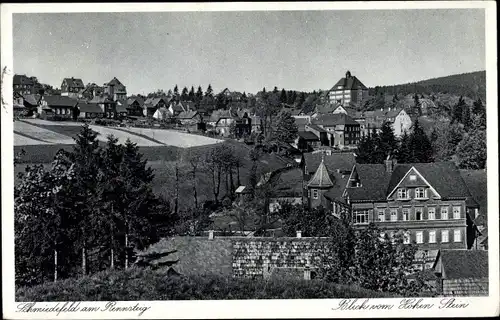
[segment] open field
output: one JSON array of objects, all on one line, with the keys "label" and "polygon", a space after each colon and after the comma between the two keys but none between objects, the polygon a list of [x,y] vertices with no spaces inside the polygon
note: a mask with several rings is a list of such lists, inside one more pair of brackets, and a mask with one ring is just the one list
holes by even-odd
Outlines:
[{"label": "open field", "polygon": [[[73,144],[74,140],[70,137],[56,132],[51,130],[46,129],[26,122],[18,121],[14,121],[14,132],[19,135],[23,135],[27,137],[30,137],[34,140],[38,140],[44,144],[43,142],[50,144]],[[15,139],[15,143],[17,142]]]},{"label": "open field", "polygon": [[120,128],[134,134],[138,134],[143,136],[147,136],[159,141],[167,145],[172,145],[185,148],[188,147],[194,147],[203,145],[207,145],[222,142],[222,140],[186,133],[163,129],[138,128],[134,127],[129,127],[125,128]]}]

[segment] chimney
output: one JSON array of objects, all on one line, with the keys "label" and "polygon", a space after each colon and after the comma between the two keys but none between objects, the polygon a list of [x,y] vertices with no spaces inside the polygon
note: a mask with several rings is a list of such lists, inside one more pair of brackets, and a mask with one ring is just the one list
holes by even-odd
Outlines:
[{"label": "chimney", "polygon": [[351,74],[350,71],[347,71],[346,74],[346,79],[351,78]]},{"label": "chimney", "polygon": [[214,238],[214,232],[215,231],[211,230],[209,232],[208,238],[209,240],[213,240]]},{"label": "chimney", "polygon": [[385,160],[385,164],[386,172],[388,173],[392,173],[393,171],[393,167],[395,163],[391,158],[390,153]]},{"label": "chimney", "polygon": [[297,231],[296,233],[296,237],[299,238],[301,238],[301,231]]}]

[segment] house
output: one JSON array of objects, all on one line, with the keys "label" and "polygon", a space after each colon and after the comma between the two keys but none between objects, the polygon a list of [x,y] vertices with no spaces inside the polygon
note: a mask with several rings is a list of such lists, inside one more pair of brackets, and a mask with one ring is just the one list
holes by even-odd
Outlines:
[{"label": "house", "polygon": [[181,113],[187,111],[189,111],[188,106],[188,104],[186,104],[180,101],[170,101],[170,103],[168,109],[171,115],[175,117],[176,117]]},{"label": "house", "polygon": [[127,100],[119,100],[117,101],[116,102],[116,113],[117,117],[121,119],[127,117],[128,113],[128,107]]},{"label": "house", "polygon": [[318,146],[322,145],[323,146],[328,146],[330,143],[328,133],[324,128],[312,123],[311,123],[304,125],[304,129],[306,132],[310,132],[312,133],[318,138],[320,142]]},{"label": "house", "polygon": [[489,279],[488,256],[488,251],[478,250],[449,250],[441,249],[439,253],[433,268],[434,273],[438,276],[439,280],[438,291],[442,296],[488,296]]},{"label": "house", "polygon": [[[168,102],[166,98],[158,97],[152,97],[154,98],[149,98],[144,102],[143,107],[143,115],[147,117],[152,117],[156,114],[158,109],[166,109],[169,113],[170,111],[167,107]],[[159,112],[163,114],[163,110]],[[162,119],[166,119],[162,116],[161,120]],[[169,116],[173,115],[172,114],[171,112]]]},{"label": "house", "polygon": [[144,116],[144,100],[141,98],[132,96],[127,99],[127,115],[130,116],[140,117]]},{"label": "house", "polygon": [[352,148],[356,147],[360,139],[360,124],[356,121],[346,114],[340,113],[335,114],[329,114],[321,115],[317,118],[310,121],[314,124],[326,130],[328,143],[327,145],[343,149],[345,147]]},{"label": "house", "polygon": [[74,98],[78,98],[80,93],[84,91],[85,87],[83,82],[82,79],[76,78],[70,77],[72,78],[64,78],[61,85],[61,96],[66,96]]},{"label": "house", "polygon": [[283,203],[288,203],[294,205],[303,203],[304,189],[301,169],[297,167],[286,167],[283,169],[279,170],[271,177],[269,182],[272,188],[271,195],[269,199],[269,210],[271,213],[280,209]]},{"label": "house", "polygon": [[320,139],[313,133],[309,131],[298,131],[298,136],[294,142],[294,146],[301,151],[305,152],[309,152],[317,147],[321,144]]},{"label": "house", "polygon": [[[23,95],[17,92],[13,92],[14,105],[17,105],[17,110],[25,116],[33,116],[37,111],[40,100],[42,96],[38,94],[25,94]],[[20,108],[22,104],[23,108]]]},{"label": "house", "polygon": [[328,94],[328,99],[330,103],[338,103],[344,106],[348,106],[352,104],[360,104],[368,98],[368,88],[356,77],[351,75],[350,71],[347,71],[345,78],[341,78],[330,90]]},{"label": "house", "polygon": [[475,240],[473,236],[474,223],[472,219],[475,209],[469,205],[471,196],[456,166],[453,162],[398,164],[395,160],[387,159],[384,164],[355,164],[353,168],[342,196],[352,208],[352,220],[355,228],[363,228],[372,222],[387,230],[390,235],[405,230],[406,243],[415,242],[420,249],[466,249],[471,248]]},{"label": "house", "polygon": [[[171,118],[172,116],[169,111],[165,106],[163,106],[156,109],[156,110],[152,116],[154,119],[161,120],[166,120]],[[148,113],[148,117],[150,113],[150,110],[152,110],[152,107],[147,109]]]},{"label": "house", "polygon": [[79,101],[77,105],[77,107],[79,111],[78,118],[85,119],[103,118],[105,113],[104,111],[98,103],[93,103],[85,101]]},{"label": "house", "polygon": [[261,117],[256,115],[252,115],[250,116],[251,126],[251,133],[261,133],[262,131],[262,124]]},{"label": "house", "polygon": [[363,113],[365,126],[364,134],[367,135],[371,133],[371,131],[375,129],[379,133],[384,122],[389,122],[393,129],[396,137],[400,137],[406,132],[408,133],[413,123],[412,118],[406,111],[404,108],[389,108],[391,107],[385,109],[383,108],[371,111],[367,111]]},{"label": "house", "polygon": [[195,125],[199,123],[201,123],[202,119],[201,115],[196,111],[184,111],[179,114],[176,118],[183,125]]},{"label": "house", "polygon": [[305,125],[311,123],[311,117],[309,116],[298,115],[296,116],[292,116],[295,120],[296,126],[297,124],[298,131],[305,131]]},{"label": "house", "polygon": [[217,133],[222,135],[225,136],[229,135],[230,127],[230,126],[235,120],[233,116],[229,110],[215,110],[210,117],[209,123],[214,129]]},{"label": "house", "polygon": [[79,98],[85,99],[88,101],[92,100],[94,97],[103,96],[104,94],[104,88],[97,85],[98,84],[93,83],[88,85],[87,86],[79,95]]},{"label": "house", "polygon": [[103,117],[110,119],[114,119],[118,118],[117,106],[117,102],[106,96],[101,96],[103,97],[95,97],[91,100],[88,102],[96,104],[102,109],[104,113]]},{"label": "house", "polygon": [[36,77],[29,77],[25,75],[21,75],[15,74],[13,77],[13,91],[14,93],[18,93],[22,95],[29,94],[37,94],[37,87],[38,81]]},{"label": "house", "polygon": [[235,137],[239,138],[245,136],[249,135],[252,131],[252,119],[250,116],[250,110],[246,109],[241,109],[235,112],[236,117],[234,117],[235,129]]},{"label": "house", "polygon": [[51,95],[45,95],[41,97],[40,102],[38,108],[38,112],[42,118],[46,119],[55,120],[64,120],[76,119],[78,111],[77,107],[77,100],[71,98],[67,96]]},{"label": "house", "polygon": [[113,101],[122,101],[127,99],[127,95],[126,86],[124,86],[115,76],[112,80],[107,83],[104,84],[104,94],[108,95]]}]

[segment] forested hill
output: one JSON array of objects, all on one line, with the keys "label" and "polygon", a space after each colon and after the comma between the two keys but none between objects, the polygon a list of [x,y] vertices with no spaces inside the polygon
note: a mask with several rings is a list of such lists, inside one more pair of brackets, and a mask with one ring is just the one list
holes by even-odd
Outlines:
[{"label": "forested hill", "polygon": [[377,86],[373,88],[369,88],[371,96],[383,93],[392,95],[396,93],[405,95],[411,93],[431,94],[440,93],[446,93],[461,96],[466,96],[475,99],[480,98],[485,102],[486,94],[486,71],[479,71],[475,72],[453,75],[425,80],[414,83],[410,83],[391,86]]}]

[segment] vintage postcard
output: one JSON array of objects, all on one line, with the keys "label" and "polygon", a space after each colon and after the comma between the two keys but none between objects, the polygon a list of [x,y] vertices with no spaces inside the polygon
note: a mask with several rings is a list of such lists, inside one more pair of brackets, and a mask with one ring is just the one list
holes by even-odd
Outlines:
[{"label": "vintage postcard", "polygon": [[2,238],[3,316],[8,319],[91,319],[330,318],[455,317],[499,315],[498,121],[496,4],[492,1],[405,2],[70,4],[1,4]]}]

